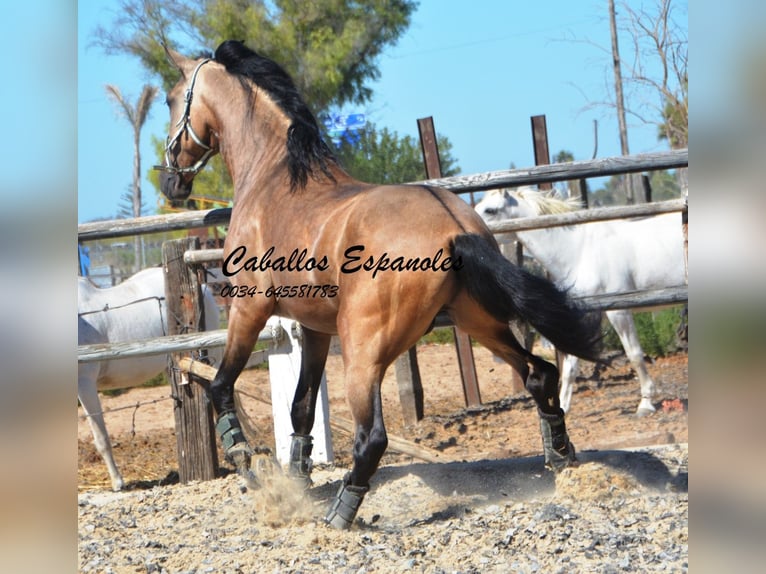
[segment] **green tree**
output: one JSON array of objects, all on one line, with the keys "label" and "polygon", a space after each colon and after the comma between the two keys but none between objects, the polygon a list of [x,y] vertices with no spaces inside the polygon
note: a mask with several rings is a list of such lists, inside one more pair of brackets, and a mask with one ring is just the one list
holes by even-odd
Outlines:
[{"label": "green tree", "polygon": [[[645,93],[655,93],[654,101],[642,103],[637,99],[630,111],[644,122],[657,124],[659,139],[667,141],[672,149],[688,148],[688,59],[687,2],[683,0],[656,0],[636,6],[624,1],[621,7],[624,14],[625,28],[632,40],[634,57],[628,80],[637,88]],[[653,68],[660,72],[649,72]]]},{"label": "green tree", "polygon": [[[133,190],[129,185],[120,197],[118,205],[118,209],[116,215],[116,219],[128,219],[134,217]],[[142,212],[146,212],[147,206],[142,200],[141,209]]]},{"label": "green tree", "polygon": [[[645,124],[656,125],[659,140],[667,141],[672,149],[688,147],[688,0],[650,0],[643,2],[627,0],[616,3],[617,30],[620,40],[622,56],[616,61],[613,51],[591,40],[575,40],[594,46],[607,58],[610,66],[621,63],[621,84],[624,89],[625,113]],[[585,108],[602,107],[617,110],[617,95],[608,94],[606,98],[599,101],[590,101]]]},{"label": "green tree", "polygon": [[650,184],[652,191],[652,201],[662,201],[681,198],[681,191],[677,176],[666,170],[654,171],[650,173]]},{"label": "green tree", "polygon": [[[362,181],[379,184],[394,184],[425,180],[426,174],[420,144],[416,139],[408,135],[401,137],[394,131],[390,131],[386,128],[378,130],[374,124],[367,124],[358,134],[358,138],[355,142],[343,141],[338,150],[337,156],[344,168],[354,177]],[[446,137],[437,134],[437,140],[443,177],[447,177],[459,174],[459,168],[456,161],[452,156],[452,145]]]},{"label": "green tree", "polygon": [[300,93],[315,113],[348,103],[362,104],[370,100],[373,91],[365,84],[380,77],[376,59],[388,45],[393,45],[409,25],[412,13],[418,4],[412,0],[313,0],[309,2],[294,0],[121,0],[114,21],[95,30],[95,43],[109,53],[129,54],[137,57],[148,72],[159,75],[167,91],[177,80],[177,71],[167,62],[162,43],[184,52],[204,48],[213,49],[225,39],[243,40],[249,47],[280,63],[292,76]]},{"label": "green tree", "polygon": [[[373,91],[366,85],[380,76],[376,60],[387,46],[393,45],[408,26],[417,2],[410,0],[315,0],[308,2],[293,0],[120,0],[113,22],[95,29],[93,42],[107,53],[135,55],[149,74],[158,75],[166,92],[178,80],[178,72],[168,61],[162,44],[186,53],[199,52],[199,47],[214,49],[223,40],[232,38],[244,41],[248,46],[280,63],[293,78],[300,93],[311,109],[318,115],[347,103],[362,104],[370,100]],[[231,181],[222,161],[216,156],[195,179],[195,196],[232,198]],[[164,157],[164,142],[157,142],[158,158]],[[149,176],[158,189],[158,177]]]},{"label": "green tree", "polygon": [[658,126],[658,139],[668,141],[670,145],[671,149],[682,149],[688,147],[688,78],[684,78],[683,82],[685,86],[680,100],[674,95],[667,96],[666,100],[666,104],[663,110],[663,120]]},{"label": "green tree", "polygon": [[[681,198],[681,191],[676,175],[666,170],[651,171],[649,175],[653,201],[660,201]],[[593,207],[617,205],[624,205],[627,201],[625,194],[624,187],[621,182],[625,175],[615,175],[610,177],[602,188],[590,193],[590,203]]]}]

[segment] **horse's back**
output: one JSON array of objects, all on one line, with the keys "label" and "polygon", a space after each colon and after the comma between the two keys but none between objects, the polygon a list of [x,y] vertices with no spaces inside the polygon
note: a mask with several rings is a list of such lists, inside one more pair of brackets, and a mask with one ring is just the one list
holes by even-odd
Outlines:
[{"label": "horse's back", "polygon": [[[388,241],[400,237],[404,240],[411,242],[422,237],[436,237],[443,243],[462,233],[476,233],[489,238],[491,235],[482,219],[471,206],[455,194],[442,188],[418,185],[385,185],[370,187],[360,198],[357,210],[366,217],[372,217],[386,228]],[[370,236],[368,224],[365,228],[365,234]],[[392,227],[402,231],[398,235]]]},{"label": "horse's back", "polygon": [[680,213],[669,213],[627,221],[624,228],[626,233],[625,241],[629,243],[633,259],[631,272],[636,289],[650,289],[682,285],[685,280],[685,265],[683,249],[683,237]]},{"label": "horse's back", "polygon": [[675,213],[650,217],[590,223],[571,228],[574,242],[579,242],[578,256],[566,278],[574,282],[570,286],[574,293],[588,295],[593,294],[668,287],[683,284],[684,274],[683,241],[679,216]]}]

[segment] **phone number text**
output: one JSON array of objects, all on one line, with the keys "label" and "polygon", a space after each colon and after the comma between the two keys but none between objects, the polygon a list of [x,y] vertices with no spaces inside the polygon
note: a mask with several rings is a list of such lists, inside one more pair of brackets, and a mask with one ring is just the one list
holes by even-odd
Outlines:
[{"label": "phone number text", "polygon": [[282,298],[332,298],[336,296],[338,291],[338,286],[329,284],[322,285],[302,284],[303,285],[281,286],[270,286],[265,289],[260,289],[256,286],[248,285],[224,285],[219,296],[231,298],[263,296],[267,297]]}]

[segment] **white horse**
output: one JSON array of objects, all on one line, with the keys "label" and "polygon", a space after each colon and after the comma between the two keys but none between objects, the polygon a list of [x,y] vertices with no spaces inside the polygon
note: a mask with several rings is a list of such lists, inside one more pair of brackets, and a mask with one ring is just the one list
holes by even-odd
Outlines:
[{"label": "white horse", "polygon": [[[584,296],[685,285],[685,268],[681,219],[677,212],[662,215],[523,231],[495,236],[501,244],[517,238],[531,255],[544,267],[559,286],[569,288],[572,296]],[[509,219],[572,211],[579,205],[530,188],[514,190],[494,190],[487,192],[475,209],[486,222],[496,222]],[[640,381],[641,399],[637,409],[637,415],[646,415],[655,411],[652,401],[655,391],[655,385],[647,370],[631,310],[612,310],[605,313],[613,326]],[[568,412],[571,403],[572,387],[577,371],[578,358],[567,354],[562,365],[560,393],[561,408]]]},{"label": "white horse", "polygon": [[[109,288],[98,288],[86,277],[78,277],[78,345],[132,341],[163,336],[167,334],[167,315],[165,301],[164,270],[158,267],[142,270],[117,286]],[[83,363],[78,364],[78,397],[88,418],[94,438],[96,448],[106,464],[114,491],[121,490],[125,483],[115,463],[97,391],[119,389],[138,386],[162,372],[168,365],[167,354],[142,357]],[[205,323],[206,330],[218,329],[219,324],[219,310],[211,291],[203,284]]]}]

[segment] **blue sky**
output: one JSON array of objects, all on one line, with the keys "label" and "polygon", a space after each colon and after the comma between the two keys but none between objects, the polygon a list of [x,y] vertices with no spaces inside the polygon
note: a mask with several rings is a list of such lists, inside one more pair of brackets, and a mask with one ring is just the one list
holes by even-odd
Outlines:
[{"label": "blue sky", "polygon": [[[433,116],[437,132],[448,137],[463,174],[534,165],[529,116],[546,114],[551,155],[565,148],[578,159],[589,159],[594,151],[593,122],[598,119],[598,157],[621,155],[615,114],[608,108],[588,105],[607,100],[612,79],[609,52],[609,31],[605,1],[512,2],[481,0],[470,2],[422,0],[405,35],[379,59],[380,79],[371,85],[375,96],[366,106],[347,108],[347,112],[363,112],[378,126],[417,137],[417,118]],[[149,77],[133,58],[105,55],[101,49],[91,46],[93,30],[100,24],[110,25],[117,0],[78,3],[78,222],[116,215],[121,196],[132,185],[132,129],[105,94],[104,84],[115,84],[134,103],[145,83],[159,84],[156,78]],[[155,161],[150,137],[166,137],[167,110],[161,93],[142,132],[142,170],[144,177]],[[630,153],[640,153],[667,149],[666,144],[657,141],[656,128],[628,118]],[[153,214],[156,201],[154,188],[144,179],[143,188],[148,212]],[[628,51],[627,37],[620,46]]]}]

